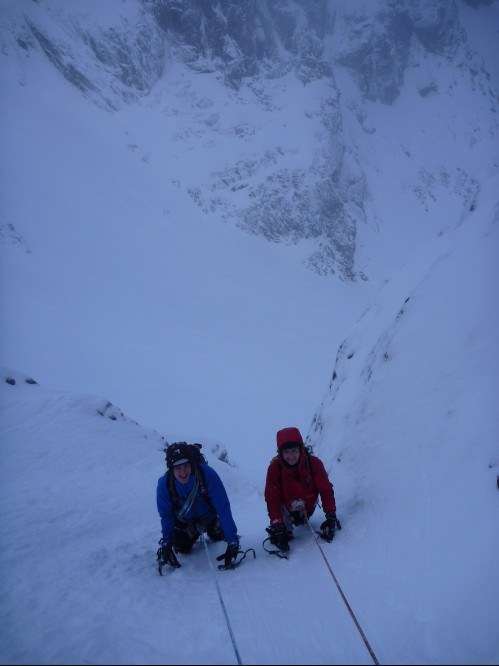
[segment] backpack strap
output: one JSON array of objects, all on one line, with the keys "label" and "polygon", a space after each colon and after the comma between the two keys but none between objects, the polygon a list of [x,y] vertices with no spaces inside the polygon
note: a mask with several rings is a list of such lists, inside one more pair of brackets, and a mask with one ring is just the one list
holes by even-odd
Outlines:
[{"label": "backpack strap", "polygon": [[169,495],[175,510],[179,503],[179,498],[175,487],[173,475],[169,470],[165,474],[165,478],[167,491]]},{"label": "backpack strap", "polygon": [[311,456],[310,450],[308,446],[304,446],[304,450],[306,454],[306,464],[308,472],[308,476],[306,482],[307,487],[311,482],[313,477],[311,465],[310,460],[310,454]]},{"label": "backpack strap", "polygon": [[211,499],[209,498],[206,483],[205,475],[201,467],[198,463],[193,463],[194,471],[195,476],[199,487],[199,491],[203,498],[211,504]]},{"label": "backpack strap", "polygon": [[190,493],[186,500],[184,504],[176,513],[177,517],[180,521],[184,521],[184,517],[189,511],[194,503],[198,490],[199,486],[198,479],[196,477],[195,481]]},{"label": "backpack strap", "polygon": [[[191,465],[193,469],[195,478],[195,483],[193,489],[186,502],[187,504],[191,498],[189,509],[193,502],[195,495],[198,491],[205,501],[214,509],[213,504],[207,490],[205,476],[203,471],[199,464],[191,461]],[[177,514],[180,506],[180,500],[175,485],[174,475],[169,469],[165,475],[165,479],[168,493],[172,502],[174,509]]]},{"label": "backpack strap", "polygon": [[[311,454],[309,446],[304,445],[303,448],[306,457],[305,458],[308,474],[306,481],[307,487],[312,482],[313,476],[312,469],[310,461],[310,456]],[[280,462],[279,458],[279,454],[272,458],[270,462],[271,464],[275,461],[278,461],[279,478],[279,482],[281,486],[282,480],[282,471]]]}]

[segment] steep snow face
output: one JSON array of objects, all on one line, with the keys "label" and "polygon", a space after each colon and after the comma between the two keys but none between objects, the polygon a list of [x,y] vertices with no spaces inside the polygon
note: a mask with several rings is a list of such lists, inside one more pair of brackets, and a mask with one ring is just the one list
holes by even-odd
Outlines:
[{"label": "steep snow face", "polygon": [[[499,330],[499,296],[495,285],[499,284],[497,257],[499,240],[498,177],[485,184],[465,217],[433,243],[422,246],[405,266],[381,287],[379,294],[340,346],[329,388],[307,436],[319,454],[328,458],[335,475],[337,492],[347,499],[353,529],[381,532],[384,538],[370,551],[375,560],[383,559],[384,542],[392,544],[390,556],[397,557],[405,575],[400,590],[394,590],[390,571],[377,571],[377,585],[391,589],[389,605],[402,605],[403,588],[417,583],[418,592],[433,617],[444,614],[456,627],[464,607],[470,622],[460,639],[462,652],[457,658],[467,662],[474,645],[497,645],[491,618],[497,615],[498,571],[493,562],[499,543],[499,523],[496,516],[499,472],[498,432],[499,356],[496,337]],[[371,572],[355,571],[367,587],[372,586]],[[395,633],[402,629],[404,618],[395,620]],[[390,520],[384,515],[389,506]]]},{"label": "steep snow face", "polygon": [[[18,78],[26,80],[32,58],[43,56],[85,97],[103,109],[116,112],[138,104],[146,118],[159,99],[168,100],[161,112],[177,118],[181,127],[168,138],[177,144],[189,135],[199,137],[197,152],[209,156],[210,168],[198,174],[195,183],[180,183],[206,218],[212,214],[248,232],[287,246],[297,246],[305,264],[321,275],[333,274],[349,281],[377,277],[376,269],[365,252],[366,236],[383,233],[385,220],[389,236],[393,235],[390,223],[399,217],[382,191],[403,185],[408,167],[418,180],[401,208],[424,219],[418,226],[424,237],[433,230],[438,211],[457,190],[468,192],[476,164],[491,165],[496,85],[474,49],[487,50],[488,41],[468,40],[465,26],[472,23],[453,1],[385,2],[278,1],[200,3],[188,0],[111,1],[107,3],[49,0],[36,3],[23,0],[7,4],[3,19],[3,51],[18,70]],[[404,141],[411,134],[417,137],[428,130],[428,120],[434,132],[452,144],[466,122],[470,140],[460,151],[459,165],[443,153],[439,164],[432,164]],[[479,23],[493,22],[498,8],[485,5],[467,11],[481,13]],[[401,235],[399,252],[404,253],[414,240],[411,231]],[[404,101],[415,85],[418,94]],[[397,121],[394,125],[392,110],[396,104]],[[181,157],[187,166],[192,155]]]},{"label": "steep snow face", "polygon": [[[485,480],[489,474],[496,474],[499,462],[496,438],[499,417],[492,398],[499,384],[499,355],[495,339],[499,326],[498,291],[487,287],[497,283],[499,271],[494,257],[497,251],[499,214],[496,177],[482,184],[479,193],[464,216],[432,242],[422,245],[396,274],[382,284],[377,296],[356,323],[351,333],[339,346],[334,370],[322,405],[315,415],[309,436],[322,452],[324,443],[333,459],[353,461],[358,469],[362,468],[362,450],[390,433],[393,450],[385,452],[386,457],[403,460],[410,447],[422,448],[430,460],[437,449],[451,453],[454,442],[461,442],[465,454],[476,460]],[[423,425],[427,433],[424,441],[420,441],[419,433]],[[404,385],[404,396],[398,393]]]}]

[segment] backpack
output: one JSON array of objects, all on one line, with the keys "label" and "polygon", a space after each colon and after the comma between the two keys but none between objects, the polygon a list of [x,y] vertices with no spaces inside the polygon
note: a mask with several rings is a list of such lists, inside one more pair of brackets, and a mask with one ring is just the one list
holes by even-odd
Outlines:
[{"label": "backpack", "polygon": [[197,443],[189,444],[185,442],[176,442],[168,445],[164,450],[168,469],[165,478],[168,492],[174,507],[176,511],[180,504],[174,481],[174,476],[171,472],[172,463],[175,457],[181,456],[188,459],[198,482],[199,491],[202,497],[212,506],[211,500],[208,495],[204,473],[199,463],[208,464],[205,455],[201,452],[202,444]]},{"label": "backpack", "polygon": [[207,464],[207,459],[201,452],[202,444],[197,443],[189,444],[186,442],[174,442],[174,443],[167,445],[164,449],[167,466],[170,469],[175,458],[178,458],[179,456],[187,458],[191,464],[199,463],[203,463]]}]

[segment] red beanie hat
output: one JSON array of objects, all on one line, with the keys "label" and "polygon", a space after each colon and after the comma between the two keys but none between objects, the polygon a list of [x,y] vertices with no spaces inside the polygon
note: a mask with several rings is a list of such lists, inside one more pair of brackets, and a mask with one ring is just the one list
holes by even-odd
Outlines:
[{"label": "red beanie hat", "polygon": [[303,440],[300,432],[298,428],[294,427],[288,427],[278,431],[276,436],[277,442],[277,447],[280,452],[285,448],[289,448],[289,446],[303,446]]}]

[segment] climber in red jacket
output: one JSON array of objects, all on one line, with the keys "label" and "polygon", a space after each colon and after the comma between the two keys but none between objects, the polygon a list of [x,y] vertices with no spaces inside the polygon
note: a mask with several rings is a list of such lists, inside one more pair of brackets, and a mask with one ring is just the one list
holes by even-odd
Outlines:
[{"label": "climber in red jacket", "polygon": [[326,519],[321,526],[321,536],[327,541],[332,541],[336,527],[341,530],[341,526],[336,516],[336,507],[333,486],[329,479],[323,463],[319,458],[309,453],[305,447],[299,428],[287,427],[276,433],[278,455],[271,460],[267,473],[265,491],[265,499],[270,520],[270,526],[267,530],[272,544],[282,551],[289,551],[289,542],[293,537],[293,526],[303,525],[314,512],[319,494]]}]

